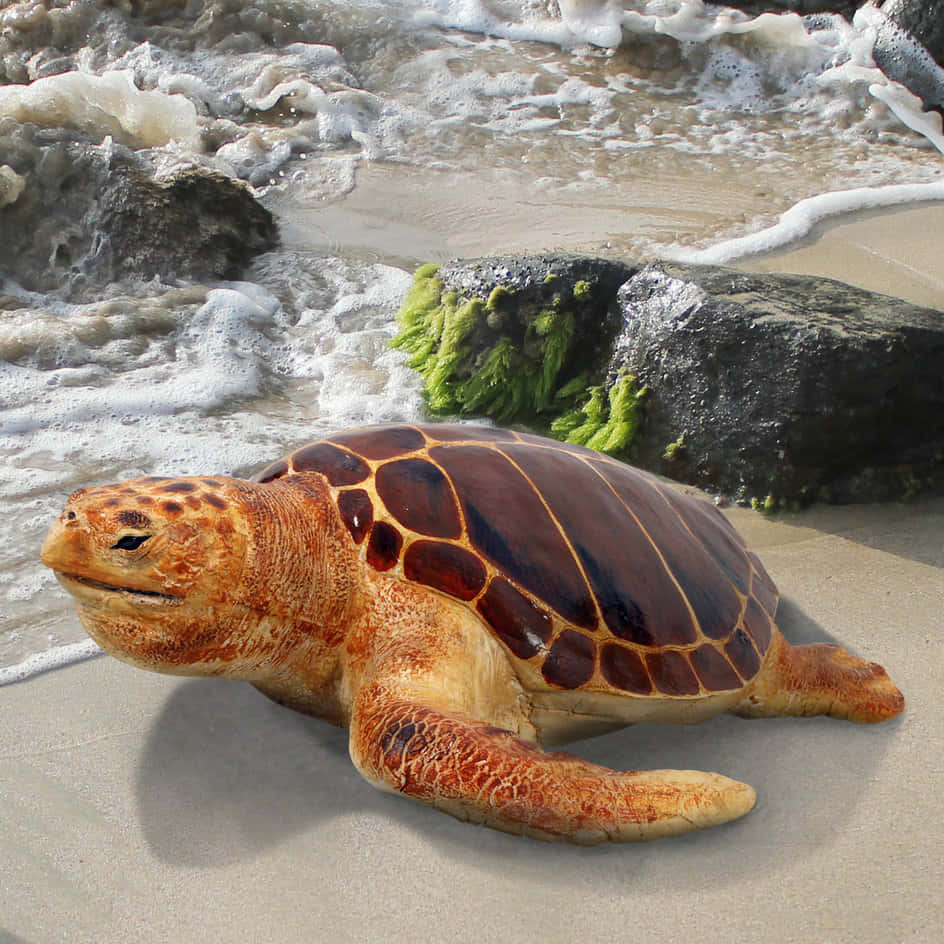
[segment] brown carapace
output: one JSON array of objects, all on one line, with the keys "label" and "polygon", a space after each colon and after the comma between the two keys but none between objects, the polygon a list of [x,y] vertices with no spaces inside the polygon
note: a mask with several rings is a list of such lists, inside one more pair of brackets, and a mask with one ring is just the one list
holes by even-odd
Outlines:
[{"label": "brown carapace", "polygon": [[280,702],[351,727],[351,759],[372,784],[420,799],[456,816],[539,838],[588,842],[654,838],[735,819],[753,806],[752,788],[715,774],[687,771],[616,772],[537,746],[643,720],[691,722],[729,711],[748,716],[827,714],[859,721],[880,721],[899,713],[904,701],[881,667],[855,658],[834,645],[790,646],[774,625],[778,591],[755,555],[714,506],[599,453],[517,432],[462,424],[386,426],[343,432],[302,447],[247,481],[224,478],[140,480],[77,493],[49,536],[42,556],[77,599],[85,627],[108,651],[135,664],[160,671],[241,677]]},{"label": "brown carapace", "polygon": [[473,606],[516,659],[524,660],[553,688],[651,696],[687,696],[740,689],[756,675],[770,643],[778,594],[765,570],[720,512],[705,502],[681,493],[652,476],[590,450],[511,431],[444,425],[429,427],[402,426],[342,433],[303,448],[261,472],[255,480],[265,483],[293,474],[316,472],[326,477],[341,518],[368,565],[378,572],[440,591]]}]

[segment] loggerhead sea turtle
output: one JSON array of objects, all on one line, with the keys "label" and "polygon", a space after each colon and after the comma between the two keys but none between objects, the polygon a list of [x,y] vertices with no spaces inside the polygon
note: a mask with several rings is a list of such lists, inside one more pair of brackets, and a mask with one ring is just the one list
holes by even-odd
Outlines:
[{"label": "loggerhead sea turtle", "polygon": [[779,594],[758,559],[715,507],[601,454],[513,431],[442,423],[349,430],[305,446],[248,481],[224,477],[144,478],[75,492],[46,540],[41,557],[76,600],[82,623],[103,649],[132,665],[173,674],[222,676],[246,680],[280,703],[349,727],[351,760],[372,785],[419,799],[459,818],[542,839],[587,843],[656,838],[728,821],[752,809],[753,788],[713,773],[665,770],[619,772],[537,746],[641,721],[695,722],[728,711],[747,716],[828,714],[857,721],[881,721],[901,712],[904,700],[883,669],[831,645],[790,646],[773,623]]}]

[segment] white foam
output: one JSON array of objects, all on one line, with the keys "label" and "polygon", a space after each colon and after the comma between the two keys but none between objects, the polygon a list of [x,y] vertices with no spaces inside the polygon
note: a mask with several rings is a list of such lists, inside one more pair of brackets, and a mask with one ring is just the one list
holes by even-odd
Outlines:
[{"label": "white foam", "polygon": [[[10,579],[0,580],[0,640],[5,662],[19,661],[46,644],[33,627],[54,627],[58,641],[71,642],[79,631],[74,613],[36,557],[47,528],[74,487],[146,474],[247,474],[308,440],[342,426],[419,418],[423,411],[419,377],[404,366],[406,356],[386,346],[395,330],[394,313],[411,280],[408,273],[390,267],[283,253],[261,259],[256,282],[227,282],[206,290],[191,288],[149,298],[121,298],[78,306],[22,292],[19,309],[6,309],[0,323],[0,571]],[[41,660],[16,669],[17,677],[54,666]]]},{"label": "white foam", "polygon": [[0,165],[0,208],[15,203],[22,194],[25,187],[25,180],[6,164]]},{"label": "white foam", "polygon": [[755,233],[725,241],[708,248],[698,250],[675,246],[665,248],[661,253],[665,258],[696,264],[722,264],[779,249],[810,234],[815,226],[829,219],[865,210],[891,207],[924,202],[944,201],[944,182],[925,184],[908,184],[879,187],[866,187],[825,193],[802,200],[785,212],[774,225]]},{"label": "white foam", "polygon": [[0,668],[0,687],[27,680],[43,673],[103,655],[104,651],[91,639],[45,650],[35,654],[16,664]]},{"label": "white foam", "polygon": [[100,76],[75,72],[70,72],[38,79],[27,85],[9,85],[0,87],[0,117],[11,117],[20,122],[30,122],[43,127],[72,127],[104,138],[109,135],[138,148],[165,146],[172,142],[194,151],[201,150],[201,134],[195,106],[183,95],[141,90],[136,87],[131,71],[117,70]]}]

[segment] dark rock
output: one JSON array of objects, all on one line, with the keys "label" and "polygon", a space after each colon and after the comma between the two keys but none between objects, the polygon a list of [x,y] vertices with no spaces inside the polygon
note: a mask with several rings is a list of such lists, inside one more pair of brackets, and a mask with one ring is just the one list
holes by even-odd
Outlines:
[{"label": "dark rock", "polygon": [[872,52],[875,63],[887,76],[902,84],[921,99],[926,110],[935,110],[944,115],[944,69],[940,68],[944,60],[944,3],[937,0],[922,0],[916,3],[909,0],[892,0],[883,6],[881,12],[877,14],[876,37]]},{"label": "dark rock", "polygon": [[588,305],[582,309],[584,317],[592,321],[603,317],[617,290],[640,266],[617,261],[578,255],[545,253],[526,256],[500,256],[466,260],[453,260],[440,268],[439,273],[445,291],[455,291],[466,297],[488,298],[495,289],[500,287],[514,302],[515,317],[520,319],[525,311],[543,309],[560,297],[573,298],[575,287],[580,282],[586,283],[590,294],[587,298]]},{"label": "dark rock", "polygon": [[793,275],[747,274],[727,268],[660,263],[646,267],[620,288],[619,297],[626,323],[610,366],[631,369],[649,388],[646,419],[630,454],[637,463],[742,501],[772,496],[775,503],[826,500],[840,502],[900,499],[912,492],[944,485],[944,313],[826,279]]},{"label": "dark rock", "polygon": [[112,280],[120,280],[132,275],[191,281],[208,281],[237,278],[255,255],[275,246],[278,232],[272,215],[255,200],[246,184],[221,174],[198,168],[188,168],[158,179],[134,172],[114,174],[99,197],[97,228],[99,238],[93,259],[111,273]]},{"label": "dark rock", "polygon": [[75,301],[94,296],[111,282],[134,276],[171,282],[216,280],[236,277],[254,255],[274,245],[278,234],[271,214],[258,203],[244,183],[198,168],[181,168],[159,177],[147,161],[119,144],[97,145],[66,129],[45,130],[0,119],[0,164],[6,167],[0,186],[0,274],[29,290],[50,293]]},{"label": "dark rock", "polygon": [[788,12],[795,12],[801,15],[807,15],[823,13],[836,13],[844,16],[851,21],[857,7],[861,5],[862,0],[726,0],[725,5],[756,16],[766,12],[781,14]]},{"label": "dark rock", "polygon": [[944,4],[939,0],[887,0],[881,7],[881,11],[888,19],[907,32],[925,47],[938,64],[944,64]]}]

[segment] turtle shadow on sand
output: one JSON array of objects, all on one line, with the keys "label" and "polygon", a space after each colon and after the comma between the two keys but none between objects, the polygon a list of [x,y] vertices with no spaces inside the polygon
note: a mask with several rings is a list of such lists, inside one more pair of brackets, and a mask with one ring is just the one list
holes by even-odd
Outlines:
[{"label": "turtle shadow on sand", "polygon": [[[348,758],[346,731],[272,704],[248,685],[208,678],[183,681],[168,699],[150,732],[138,770],[137,797],[143,831],[155,855],[163,861],[204,868],[223,867],[254,855],[339,816],[358,814],[357,831],[368,821],[375,835],[406,830],[463,867],[480,867],[543,884],[572,882],[574,869],[599,887],[691,887],[730,882],[789,865],[831,842],[854,815],[859,798],[902,722],[860,726],[827,718],[744,720],[729,715],[695,726],[642,724],[564,747],[588,760],[618,769],[667,768],[714,770],[752,784],[759,794],[756,808],[740,821],[653,843],[585,848],[563,844],[554,846],[460,823],[420,804],[377,792],[361,779]],[[788,599],[777,612],[781,629],[790,642],[835,641]]]},{"label": "turtle shadow on sand", "polygon": [[204,868],[225,866],[274,845],[322,820],[359,808],[356,786],[362,781],[347,755],[347,732],[272,703],[249,685],[224,679],[188,679],[176,687],[150,730],[137,772],[137,801],[144,834],[155,855],[163,861]]}]

